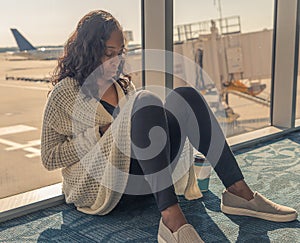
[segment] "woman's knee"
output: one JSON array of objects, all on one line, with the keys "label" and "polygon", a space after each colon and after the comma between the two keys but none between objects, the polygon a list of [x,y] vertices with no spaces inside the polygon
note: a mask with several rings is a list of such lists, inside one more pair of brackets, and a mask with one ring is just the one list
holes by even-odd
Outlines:
[{"label": "woman's knee", "polygon": [[139,92],[138,93],[134,102],[132,112],[132,120],[137,120],[141,121],[150,120],[156,119],[154,120],[162,120],[163,117],[164,119],[165,113],[163,103],[159,97],[150,91],[143,90]]},{"label": "woman's knee", "polygon": [[174,96],[178,95],[189,103],[189,105],[194,107],[197,103],[198,106],[202,106],[203,105],[208,106],[206,101],[205,99],[199,91],[192,87],[179,87],[174,89]]},{"label": "woman's knee", "polygon": [[141,90],[143,91],[139,91],[136,97],[136,99],[134,103],[134,107],[142,108],[143,107],[154,106],[158,106],[163,107],[163,104],[161,100],[158,96],[151,92],[146,90]]},{"label": "woman's knee", "polygon": [[182,101],[184,101],[188,102],[189,106],[190,106],[195,103],[199,103],[199,101],[203,100],[202,96],[201,95],[197,90],[192,87],[177,87],[168,95],[166,99],[166,103],[167,107],[172,106],[178,107],[181,103],[186,103]]},{"label": "woman's knee", "polygon": [[175,92],[181,96],[185,98],[187,98],[195,95],[198,96],[199,94],[199,92],[195,89],[192,87],[178,87],[174,89],[174,93]]}]

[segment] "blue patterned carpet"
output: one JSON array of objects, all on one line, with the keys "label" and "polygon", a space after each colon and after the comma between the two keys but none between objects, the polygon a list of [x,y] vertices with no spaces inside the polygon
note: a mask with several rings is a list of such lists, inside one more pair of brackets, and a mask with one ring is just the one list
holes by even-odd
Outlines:
[{"label": "blue patterned carpet", "polygon": [[[160,217],[152,197],[135,198],[125,197],[114,211],[108,215],[103,217],[86,215],[75,210],[73,206],[63,204],[59,206],[40,211],[17,219],[0,224],[0,242],[140,242],[156,242],[158,224]],[[247,217],[227,216],[220,212],[220,194],[224,188],[213,172],[210,185],[210,191],[205,193],[203,199],[192,201],[187,201],[182,198],[180,203],[187,218],[194,226],[205,242],[300,242],[300,222],[296,221],[289,223],[276,223]],[[276,202],[296,208],[300,213],[300,133],[293,133],[281,139],[274,140],[249,149],[240,150],[236,155],[246,179],[251,188],[258,191]]]}]

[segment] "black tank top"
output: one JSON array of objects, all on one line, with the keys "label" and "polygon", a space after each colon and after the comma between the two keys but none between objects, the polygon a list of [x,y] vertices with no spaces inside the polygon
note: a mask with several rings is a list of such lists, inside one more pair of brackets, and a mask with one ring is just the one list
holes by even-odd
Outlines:
[{"label": "black tank top", "polygon": [[99,100],[99,101],[108,112],[112,115],[114,119],[116,118],[120,111],[119,106],[114,107],[114,106],[107,102],[103,100]]}]

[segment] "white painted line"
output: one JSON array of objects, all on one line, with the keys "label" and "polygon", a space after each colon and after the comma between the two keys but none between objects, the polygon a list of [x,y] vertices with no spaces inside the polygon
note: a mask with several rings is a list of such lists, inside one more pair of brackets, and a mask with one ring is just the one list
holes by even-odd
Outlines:
[{"label": "white painted line", "polygon": [[5,145],[15,147],[21,145],[19,144],[5,139],[1,139],[0,137],[0,143]]},{"label": "white painted line", "polygon": [[36,140],[35,140],[27,142],[27,144],[19,144],[19,146],[11,147],[5,149],[6,151],[10,151],[20,149],[31,147],[37,146],[41,144],[40,139]]},{"label": "white painted line", "polygon": [[0,84],[0,86],[4,87],[13,88],[29,89],[32,90],[42,90],[49,91],[50,89],[51,88],[38,87],[28,86],[14,85],[4,84]]},{"label": "white painted line", "polygon": [[[23,150],[30,153],[31,154],[29,154],[24,155],[29,158],[32,158],[40,156],[40,149],[38,149],[31,147],[25,146],[24,148],[24,145],[20,144],[4,139],[1,139],[0,137],[0,143],[8,146],[12,146],[10,147],[13,148],[13,149],[19,147]],[[8,150],[10,148],[8,148],[4,150]],[[26,143],[25,145],[27,145]]]},{"label": "white painted line", "polygon": [[12,126],[4,127],[0,128],[0,136],[9,134],[13,134],[18,133],[30,131],[37,130],[37,128],[32,127],[24,125],[14,125],[16,126]]},{"label": "white painted line", "polygon": [[24,151],[32,153],[30,154],[26,154],[25,156],[29,158],[32,158],[40,156],[41,152],[40,149],[32,148],[33,147],[30,147],[23,149]]}]

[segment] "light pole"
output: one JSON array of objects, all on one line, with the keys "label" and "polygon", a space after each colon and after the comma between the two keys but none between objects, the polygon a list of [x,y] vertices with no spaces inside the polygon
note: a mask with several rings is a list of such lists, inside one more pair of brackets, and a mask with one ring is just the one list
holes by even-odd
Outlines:
[{"label": "light pole", "polygon": [[[218,4],[217,8],[219,12],[219,18],[222,19],[222,13],[221,0],[218,0]],[[216,5],[216,0],[214,0],[214,5]]]}]

